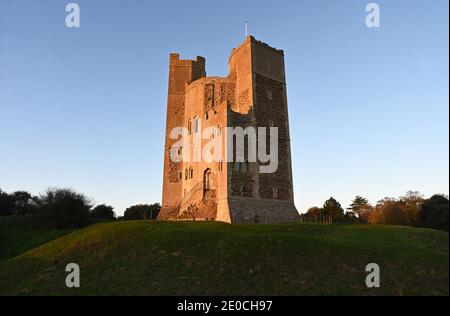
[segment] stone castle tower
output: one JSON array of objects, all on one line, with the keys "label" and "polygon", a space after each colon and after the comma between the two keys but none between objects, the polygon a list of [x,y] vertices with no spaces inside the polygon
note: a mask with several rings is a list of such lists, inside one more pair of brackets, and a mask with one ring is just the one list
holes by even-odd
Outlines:
[{"label": "stone castle tower", "polygon": [[[298,221],[299,216],[294,205],[287,103],[285,74],[284,69],[284,52],[248,36],[240,46],[233,49],[229,61],[229,73],[227,77],[206,77],[204,57],[198,57],[194,60],[180,60],[178,54],[170,54],[169,77],[162,206],[158,220],[214,220],[232,223],[275,223]],[[276,171],[271,173],[260,173],[261,161],[249,162],[246,155],[244,162],[225,160],[230,146],[227,142],[228,132],[227,127],[249,127],[278,127],[278,163]],[[213,131],[211,138],[218,137],[221,141],[224,149],[219,161],[175,161],[169,157],[172,146],[179,140],[170,138],[171,131],[177,127],[187,128],[191,144],[196,135],[200,135],[205,128],[211,127]],[[245,154],[247,154],[248,138],[244,139]],[[203,147],[210,139],[200,139]],[[185,148],[181,147],[176,150],[182,155]],[[268,150],[270,138],[268,134],[266,147]],[[234,158],[237,145],[232,147]]]}]

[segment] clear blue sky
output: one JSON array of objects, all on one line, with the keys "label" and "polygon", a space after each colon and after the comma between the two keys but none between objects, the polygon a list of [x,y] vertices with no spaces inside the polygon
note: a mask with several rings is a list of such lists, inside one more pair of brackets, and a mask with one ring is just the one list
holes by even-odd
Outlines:
[{"label": "clear blue sky", "polygon": [[[7,191],[24,189],[36,194],[51,186],[69,186],[90,195],[98,203],[112,204],[119,215],[130,204],[159,202],[161,198],[164,134],[169,52],[179,52],[182,58],[194,58],[197,54],[206,57],[208,75],[226,76],[229,52],[244,39],[244,21],[248,19],[251,35],[285,51],[296,205],[301,212],[333,196],[346,206],[356,194],[366,196],[373,203],[386,196],[398,196],[411,189],[418,190],[428,196],[434,193],[449,193],[449,83],[448,0],[350,1],[313,0],[307,1],[158,1],[78,0],[81,10],[81,29],[68,29],[65,25],[65,5],[70,1],[54,0],[29,1],[21,0],[0,0],[0,188]],[[376,1],[381,7],[381,28],[371,30],[365,26],[365,4]]]}]

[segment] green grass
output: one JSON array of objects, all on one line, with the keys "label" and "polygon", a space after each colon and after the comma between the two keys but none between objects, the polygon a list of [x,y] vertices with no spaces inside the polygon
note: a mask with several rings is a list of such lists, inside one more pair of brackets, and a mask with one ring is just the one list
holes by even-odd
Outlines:
[{"label": "green grass", "polygon": [[[323,226],[312,224],[257,225],[228,225],[223,223],[133,221],[97,224],[71,233],[15,257],[0,262],[0,295],[449,295],[449,233],[426,229],[370,225],[341,225]],[[65,288],[65,265],[72,262],[78,263],[81,270],[81,287],[77,289]],[[381,270],[381,287],[369,289],[365,285],[365,266],[372,262],[379,263]]]},{"label": "green grass", "polygon": [[7,259],[12,258],[34,248],[64,235],[70,232],[70,230],[37,230],[32,228],[31,218],[28,216],[0,216],[0,262]]}]

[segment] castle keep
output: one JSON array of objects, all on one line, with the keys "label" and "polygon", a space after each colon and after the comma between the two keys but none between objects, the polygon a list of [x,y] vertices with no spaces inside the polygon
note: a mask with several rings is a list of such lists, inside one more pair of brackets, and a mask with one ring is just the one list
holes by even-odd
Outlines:
[{"label": "castle keep", "polygon": [[[214,220],[232,223],[276,223],[296,221],[299,216],[294,205],[286,88],[283,51],[256,40],[250,35],[240,46],[232,50],[229,60],[229,75],[224,78],[206,76],[205,59],[199,56],[194,60],[181,60],[178,54],[170,54],[169,78],[164,165],[162,208],[158,220]],[[227,161],[226,157],[229,149],[235,157],[236,145],[231,148],[227,142],[227,127],[267,127],[267,152],[269,148],[269,127],[278,127],[278,164],[275,172],[267,173],[260,172],[262,163],[249,161],[246,155],[244,162]],[[221,139],[223,148],[220,161],[174,161],[170,156],[170,149],[180,139],[172,139],[170,135],[173,129],[179,127],[187,128],[191,141],[206,128],[211,127],[213,131],[211,137]],[[248,139],[244,140],[244,148],[247,156]],[[203,147],[210,139],[200,139]],[[181,147],[179,153],[186,149]]]}]

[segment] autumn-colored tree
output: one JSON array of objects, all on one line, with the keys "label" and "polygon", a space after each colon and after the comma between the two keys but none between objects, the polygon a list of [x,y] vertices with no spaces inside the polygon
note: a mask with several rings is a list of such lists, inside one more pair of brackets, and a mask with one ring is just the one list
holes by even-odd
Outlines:
[{"label": "autumn-colored tree", "polygon": [[307,215],[310,216],[319,216],[317,217],[321,216],[323,210],[321,210],[323,209],[315,206],[310,208],[309,208],[307,212]]},{"label": "autumn-colored tree", "polygon": [[317,221],[321,219],[323,213],[323,209],[315,206],[310,208],[309,208],[306,214],[306,217],[308,221]]},{"label": "autumn-colored tree", "polygon": [[400,225],[411,226],[415,226],[419,225],[419,219],[421,207],[422,207],[423,199],[422,195],[416,191],[408,191],[406,194],[398,199],[392,198],[385,198],[379,201],[376,206],[375,209],[369,217],[369,222],[377,224]]},{"label": "autumn-colored tree", "polygon": [[401,207],[401,202],[394,198],[390,198],[386,197],[378,202],[375,208],[373,216],[370,216],[370,222],[376,224],[403,225],[405,216],[404,212],[404,208]]}]

